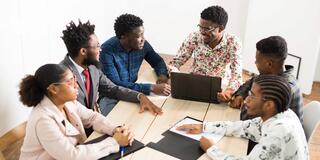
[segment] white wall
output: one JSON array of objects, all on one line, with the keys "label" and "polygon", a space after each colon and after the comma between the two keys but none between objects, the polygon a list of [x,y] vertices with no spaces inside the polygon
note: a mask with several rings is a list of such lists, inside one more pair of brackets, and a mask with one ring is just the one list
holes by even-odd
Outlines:
[{"label": "white wall", "polygon": [[250,2],[245,37],[243,55],[243,67],[251,71],[257,72],[254,62],[255,48],[256,42],[263,38],[273,35],[279,35],[285,38],[288,44],[288,52],[302,58],[299,79],[300,85],[303,93],[310,94],[313,80],[314,80],[315,71],[319,52],[320,32],[320,1],[316,0],[301,1],[299,0],[270,0],[258,1],[252,0]]},{"label": "white wall", "polygon": [[[3,58],[0,64],[0,71],[2,75],[0,82],[0,136],[27,119],[30,109],[21,104],[17,93],[20,80],[27,74],[33,74],[38,67],[46,63],[56,63],[60,62],[67,52],[63,43],[60,37],[67,23],[71,20],[77,21],[80,18],[83,22],[89,20],[96,25],[96,33],[100,39],[101,43],[110,37],[114,35],[113,24],[116,17],[123,13],[132,13],[141,17],[144,21],[146,39],[151,43],[157,52],[169,54],[175,54],[179,46],[189,33],[196,30],[200,17],[200,12],[205,8],[211,5],[218,4],[224,7],[227,11],[229,15],[229,21],[226,30],[236,35],[242,40],[244,47],[244,55],[249,61],[245,61],[245,68],[249,70],[256,67],[248,66],[246,64],[253,64],[254,43],[257,39],[252,36],[256,34],[258,38],[268,35],[270,26],[264,25],[258,30],[253,22],[254,18],[260,16],[265,17],[263,13],[255,14],[256,10],[251,6],[256,6],[260,9],[265,10],[263,6],[264,2],[256,2],[248,0],[235,1],[233,0],[164,0],[160,1],[140,0],[122,0],[114,1],[92,0],[31,0],[27,1],[23,0],[2,0],[0,3],[0,17],[1,21],[0,26],[0,53]],[[288,36],[289,46],[298,46],[294,35],[301,32],[305,37],[309,36],[312,38],[306,39],[302,39],[302,42],[316,41],[316,37],[311,35],[319,32],[313,32],[314,28],[307,26],[303,28],[296,28],[293,26],[294,32],[286,33],[285,36]],[[316,7],[319,3],[314,4],[314,0],[304,1],[307,5],[304,5],[307,15],[315,14],[319,15],[315,9],[320,9]],[[290,8],[282,19],[292,19],[292,14],[296,11]],[[308,19],[308,22],[312,20],[317,21],[319,17],[313,16]],[[310,42],[299,46],[313,47]],[[283,28],[272,28],[276,31],[282,31]],[[312,49],[308,49],[308,54],[313,53]],[[268,7],[273,8],[269,0]],[[309,66],[312,71],[314,66]],[[279,3],[274,0],[273,3]],[[311,59],[310,62],[315,61]]]},{"label": "white wall", "polygon": [[6,1],[0,1],[0,18],[2,22],[0,24],[0,47],[2,59],[0,63],[0,71],[2,74],[0,86],[0,136],[26,120],[31,110],[31,109],[24,106],[19,102],[18,87],[21,79],[27,74],[34,74],[35,70],[42,65],[48,63],[59,63],[63,58],[67,52],[61,38],[63,29],[65,29],[65,25],[72,20],[77,21],[79,17],[83,21],[89,20],[96,25],[96,33],[99,35],[104,35],[108,37],[114,34],[112,29],[114,18],[125,11],[128,6],[126,1],[113,2],[111,5],[109,1],[102,1],[68,0],[70,1],[58,0],[53,1],[47,0],[32,0],[28,1],[20,0],[8,0]]},{"label": "white wall", "polygon": [[320,43],[319,45],[318,52],[319,50],[318,55],[318,57],[316,70],[315,74],[314,81],[320,82]]}]

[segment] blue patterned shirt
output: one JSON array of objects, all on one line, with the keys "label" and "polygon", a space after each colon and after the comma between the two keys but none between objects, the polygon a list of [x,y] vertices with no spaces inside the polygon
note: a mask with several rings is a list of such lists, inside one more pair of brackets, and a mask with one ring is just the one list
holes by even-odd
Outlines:
[{"label": "blue patterned shirt", "polygon": [[102,69],[105,75],[113,82],[118,85],[132,89],[145,94],[150,94],[151,84],[145,83],[135,83],[138,77],[138,72],[142,63],[144,59],[148,62],[155,71],[158,76],[163,75],[167,75],[168,72],[164,60],[157,54],[149,43],[145,41],[143,49],[139,50],[133,50],[128,52],[121,46],[120,41],[117,37],[113,37],[108,40],[102,44],[101,48],[102,50],[100,56],[100,61],[104,67]]}]

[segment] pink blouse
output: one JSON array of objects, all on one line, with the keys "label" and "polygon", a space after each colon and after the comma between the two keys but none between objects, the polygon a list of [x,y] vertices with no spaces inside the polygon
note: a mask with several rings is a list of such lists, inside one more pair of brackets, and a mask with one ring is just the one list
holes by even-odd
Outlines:
[{"label": "pink blouse", "polygon": [[83,145],[83,143],[87,138],[85,134],[84,127],[92,127],[96,131],[107,134],[112,135],[115,125],[110,124],[104,116],[85,107],[76,101],[68,102],[65,105],[65,111],[69,120],[66,119],[48,97],[44,97],[42,101],[35,107],[33,109],[30,115],[27,123],[26,134],[22,148],[21,149],[20,160],[27,159],[64,159],[68,160],[77,159],[98,159],[111,153],[118,152],[119,146],[114,138],[110,137],[100,142],[93,144]]}]

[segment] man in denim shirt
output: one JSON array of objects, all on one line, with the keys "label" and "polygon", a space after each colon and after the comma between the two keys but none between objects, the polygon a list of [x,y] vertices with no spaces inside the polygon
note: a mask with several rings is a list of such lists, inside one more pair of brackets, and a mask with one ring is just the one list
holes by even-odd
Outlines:
[{"label": "man in denim shirt", "polygon": [[[168,73],[166,65],[163,59],[155,52],[150,44],[146,41],[144,37],[144,33],[143,20],[136,16],[131,14],[123,14],[118,17],[115,21],[114,27],[116,36],[111,38],[102,44],[101,48],[100,61],[103,66],[103,71],[106,76],[114,83],[121,86],[129,88],[148,95],[152,92],[156,94],[163,95],[169,95],[171,90],[170,85],[167,84],[168,80]],[[138,72],[142,63],[144,59],[150,64],[155,71],[158,77],[156,84],[144,83],[135,83],[138,78]],[[99,106],[106,105],[101,103],[105,103],[105,99],[102,99]],[[107,99],[107,104],[115,100]]]}]

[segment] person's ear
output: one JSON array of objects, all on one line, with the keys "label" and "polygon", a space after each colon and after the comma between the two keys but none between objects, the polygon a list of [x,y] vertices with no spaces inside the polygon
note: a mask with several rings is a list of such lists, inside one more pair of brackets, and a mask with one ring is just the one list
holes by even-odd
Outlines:
[{"label": "person's ear", "polygon": [[264,102],[264,107],[265,111],[274,111],[272,110],[276,109],[276,105],[275,105],[274,101],[270,100],[268,100]]},{"label": "person's ear", "polygon": [[82,48],[80,49],[80,53],[82,56],[86,56],[87,52],[87,49],[86,48]]},{"label": "person's ear", "polygon": [[127,40],[128,36],[124,35],[121,35],[120,39],[123,40]]},{"label": "person's ear", "polygon": [[59,88],[54,85],[50,85],[47,89],[49,94],[54,95],[56,95],[58,93],[59,89]]},{"label": "person's ear", "polygon": [[222,32],[226,29],[224,27],[220,25],[218,28],[219,30],[217,31]]},{"label": "person's ear", "polygon": [[267,67],[270,69],[272,69],[274,64],[273,60],[269,59],[267,62]]}]

